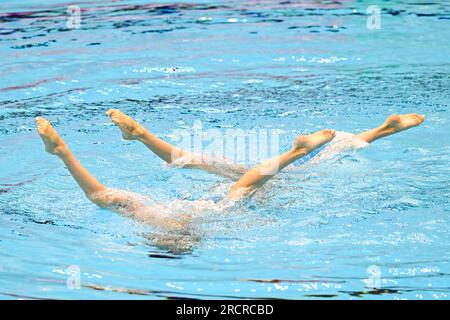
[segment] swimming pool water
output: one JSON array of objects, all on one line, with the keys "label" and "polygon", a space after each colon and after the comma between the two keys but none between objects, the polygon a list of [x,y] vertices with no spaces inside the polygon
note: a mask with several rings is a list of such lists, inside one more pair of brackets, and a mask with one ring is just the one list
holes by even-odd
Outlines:
[{"label": "swimming pool water", "polygon": [[[0,298],[114,299],[129,298],[159,299],[168,297],[213,298],[448,299],[450,293],[449,176],[450,32],[450,7],[447,1],[218,1],[176,2],[162,1],[83,1],[78,4],[81,10],[81,29],[67,29],[67,1],[2,1],[0,5],[0,265]],[[160,200],[194,199],[210,193],[213,187],[227,182],[224,178],[193,170],[169,168],[139,144],[124,141],[104,113],[109,108],[119,108],[135,117],[156,134],[171,141],[175,129],[191,129],[196,120],[201,120],[204,128],[224,131],[228,128],[279,130],[281,149],[287,148],[296,134],[328,128],[355,133],[379,125],[389,114],[417,112],[428,116],[423,126],[378,141],[361,151],[344,154],[293,175],[285,172],[270,190],[226,215],[207,215],[198,226],[203,237],[190,252],[178,254],[159,248],[147,240],[148,227],[95,206],[86,199],[59,160],[45,153],[34,128],[33,117],[47,116],[85,166],[106,185],[148,195]],[[367,6],[378,5],[381,10],[381,29],[367,29]],[[81,273],[81,288],[75,290],[66,285],[73,269]],[[378,289],[370,289],[372,280],[379,281]]]}]

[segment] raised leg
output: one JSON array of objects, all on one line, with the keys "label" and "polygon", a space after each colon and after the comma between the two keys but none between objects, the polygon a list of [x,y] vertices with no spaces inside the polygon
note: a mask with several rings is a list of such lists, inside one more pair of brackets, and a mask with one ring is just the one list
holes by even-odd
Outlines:
[{"label": "raised leg", "polygon": [[425,117],[424,115],[414,114],[405,114],[403,115],[392,115],[388,117],[384,123],[380,126],[376,128],[357,134],[356,136],[365,141],[370,143],[376,140],[408,129],[420,125],[424,121]]},{"label": "raised leg", "polygon": [[335,135],[335,130],[322,130],[312,134],[304,136],[298,136],[295,140],[292,147],[288,152],[284,153],[277,157],[264,162],[251,169],[242,176],[233,186],[229,194],[229,198],[236,200],[241,198],[249,194],[257,188],[261,186],[269,180],[284,168],[290,164],[313,151],[319,147],[327,143],[333,139]]},{"label": "raised leg", "polygon": [[145,223],[161,227],[166,230],[185,234],[188,224],[190,220],[190,216],[184,215],[180,217],[167,217],[161,216],[152,208],[146,206],[144,202],[138,196],[131,193],[120,190],[109,189],[99,182],[94,176],[89,173],[73,155],[65,143],[52,126],[46,119],[39,117],[35,119],[37,130],[45,146],[46,151],[59,157],[65,164],[72,176],[85,193],[90,200],[99,206],[113,210],[117,212],[131,217]]},{"label": "raised leg", "polygon": [[124,113],[117,109],[110,109],[105,113],[111,117],[113,123],[118,126],[122,133],[122,137],[127,140],[137,140],[141,142],[160,158],[170,164],[183,157],[183,162],[182,167],[201,169],[206,171],[212,173],[226,177],[232,180],[236,180],[249,169],[244,166],[237,165],[227,161],[217,161],[217,159],[210,159],[207,155],[201,154],[194,154],[185,151],[157,137],[136,121]]},{"label": "raised leg", "polygon": [[122,133],[122,137],[127,140],[137,140],[143,143],[154,153],[159,157],[168,163],[171,163],[184,155],[184,151],[174,146],[167,142],[160,139],[154,135],[148,130],[144,128],[141,124],[119,110],[117,109],[110,109],[105,113],[111,117],[112,122],[118,126]]},{"label": "raised leg", "polygon": [[37,130],[45,146],[46,151],[59,157],[64,163],[75,180],[85,193],[89,199],[101,207],[126,207],[130,205],[130,199],[126,196],[118,193],[112,194],[106,194],[107,188],[97,180],[94,176],[89,173],[73,155],[65,143],[52,126],[49,121],[41,117],[37,117],[35,120],[37,126]]}]

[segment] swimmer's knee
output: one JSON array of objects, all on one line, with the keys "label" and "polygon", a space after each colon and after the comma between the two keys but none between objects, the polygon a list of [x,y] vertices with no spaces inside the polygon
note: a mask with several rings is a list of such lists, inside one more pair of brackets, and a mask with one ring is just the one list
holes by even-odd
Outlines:
[{"label": "swimmer's knee", "polygon": [[108,201],[108,198],[105,193],[106,193],[107,189],[104,190],[99,192],[93,193],[89,193],[91,194],[86,193],[86,197],[92,202],[98,206],[104,208],[108,207],[110,201]]},{"label": "swimmer's knee", "polygon": [[120,190],[114,189],[110,189],[106,188],[106,189],[100,192],[89,194],[86,195],[92,202],[100,207],[114,210],[128,215],[135,211],[145,204],[137,197],[128,192]]},{"label": "swimmer's knee", "polygon": [[108,207],[120,201],[120,198],[118,193],[113,190],[106,188],[105,189],[98,192],[87,194],[86,195],[89,200],[95,204],[101,207]]}]

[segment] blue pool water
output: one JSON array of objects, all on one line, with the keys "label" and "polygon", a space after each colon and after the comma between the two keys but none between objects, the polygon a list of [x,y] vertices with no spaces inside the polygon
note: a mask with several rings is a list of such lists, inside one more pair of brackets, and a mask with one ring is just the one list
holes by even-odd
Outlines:
[{"label": "blue pool water", "polygon": [[[203,298],[448,299],[450,294],[449,171],[450,6],[447,1],[221,1],[173,2],[88,0],[80,2],[81,29],[66,28],[68,3],[62,0],[42,1],[6,1],[0,1],[0,258],[0,298],[115,299],[130,298],[159,299],[173,297]],[[379,125],[390,113],[422,112],[428,118],[422,126],[378,141],[365,149],[340,155],[319,164],[283,174],[270,189],[226,214],[207,214],[195,225],[201,237],[190,251],[179,254],[158,247],[148,239],[149,227],[105,210],[99,209],[88,201],[59,160],[45,153],[34,128],[33,117],[47,116],[85,166],[106,185],[136,192],[163,201],[199,198],[212,193],[212,189],[228,183],[225,178],[189,169],[170,169],[141,145],[121,140],[118,131],[103,113],[109,108],[119,108],[134,116],[157,135],[171,141],[175,129],[190,129],[198,119],[206,129],[278,130],[281,150],[287,149],[296,134],[328,128],[355,133]],[[381,29],[367,29],[367,6],[378,5],[381,10]],[[66,285],[80,270],[80,289]]]}]

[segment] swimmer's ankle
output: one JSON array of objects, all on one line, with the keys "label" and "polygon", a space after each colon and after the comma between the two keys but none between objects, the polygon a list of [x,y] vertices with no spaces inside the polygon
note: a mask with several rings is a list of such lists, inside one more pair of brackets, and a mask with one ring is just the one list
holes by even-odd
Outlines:
[{"label": "swimmer's ankle", "polygon": [[149,131],[141,125],[137,129],[134,135],[135,139],[143,143],[147,143],[152,140],[152,144],[156,137],[153,133]]},{"label": "swimmer's ankle", "polygon": [[73,156],[68,147],[64,145],[65,146],[58,147],[58,149],[54,154],[64,161],[69,160],[73,157]]},{"label": "swimmer's ankle", "polygon": [[65,145],[61,145],[63,146],[58,146],[55,150],[54,154],[61,158],[65,158],[69,156],[70,155],[70,151],[68,147]]},{"label": "swimmer's ankle", "polygon": [[332,140],[335,136],[335,130],[326,129],[325,130],[321,130],[311,134],[307,135],[301,135],[297,136],[294,142],[290,151],[292,155],[299,156],[304,156]]},{"label": "swimmer's ankle", "polygon": [[147,131],[139,122],[138,125],[135,129],[133,133],[133,137],[137,140],[141,141],[141,140],[145,139],[146,133]]},{"label": "swimmer's ankle", "polygon": [[294,158],[300,158],[305,156],[309,153],[312,152],[306,148],[292,148],[289,152],[290,156]]},{"label": "swimmer's ankle", "polygon": [[392,127],[390,127],[384,123],[383,124],[373,129],[377,134],[384,136],[390,135],[396,132],[394,130]]}]

